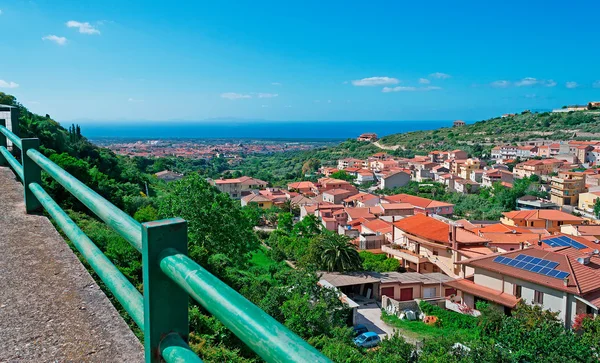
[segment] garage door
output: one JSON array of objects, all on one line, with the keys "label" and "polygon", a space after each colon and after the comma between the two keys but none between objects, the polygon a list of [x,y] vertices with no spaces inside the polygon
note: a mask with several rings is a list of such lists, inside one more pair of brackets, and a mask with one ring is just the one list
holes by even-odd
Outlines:
[{"label": "garage door", "polygon": [[405,301],[412,300],[413,298],[413,289],[411,288],[402,288],[400,291],[400,301]]},{"label": "garage door", "polygon": [[394,287],[384,287],[382,288],[381,289],[381,293],[382,297],[383,295],[387,296],[391,298],[394,298]]}]

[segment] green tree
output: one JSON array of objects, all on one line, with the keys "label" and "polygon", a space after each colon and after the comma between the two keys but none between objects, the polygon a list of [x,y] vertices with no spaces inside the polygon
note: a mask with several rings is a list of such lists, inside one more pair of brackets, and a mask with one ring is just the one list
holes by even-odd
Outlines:
[{"label": "green tree", "polygon": [[312,240],[309,247],[308,261],[315,264],[319,268],[328,271],[334,271],[339,272],[360,270],[362,266],[362,261],[356,248],[350,241],[349,237],[328,231],[324,231],[323,233]]},{"label": "green tree", "polygon": [[146,205],[148,206],[141,207],[134,215],[134,219],[141,223],[153,221],[158,220],[158,211],[151,205]]},{"label": "green tree", "polygon": [[597,197],[594,203],[594,213],[598,219],[599,217],[600,219],[600,197]]},{"label": "green tree", "polygon": [[233,261],[246,261],[248,253],[258,248],[258,240],[252,229],[249,219],[244,216],[239,205],[226,194],[220,192],[197,174],[193,174],[172,184],[172,192],[159,201],[159,214],[161,218],[180,217],[188,221],[189,251],[190,256],[200,263],[206,262],[209,256],[213,254],[223,254]]},{"label": "green tree", "polygon": [[330,175],[331,178],[343,180],[351,182],[355,180],[355,177],[347,173],[346,171],[340,170]]}]

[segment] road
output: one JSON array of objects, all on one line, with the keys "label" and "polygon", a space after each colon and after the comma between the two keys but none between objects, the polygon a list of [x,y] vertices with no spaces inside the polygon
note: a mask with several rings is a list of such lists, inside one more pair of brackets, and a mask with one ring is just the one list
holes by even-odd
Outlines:
[{"label": "road", "polygon": [[393,335],[395,331],[398,331],[408,343],[415,344],[419,340],[407,336],[401,331],[393,327],[386,324],[381,318],[381,308],[375,302],[359,305],[357,313],[356,324],[362,324],[366,326],[368,330],[377,333],[382,339]]}]

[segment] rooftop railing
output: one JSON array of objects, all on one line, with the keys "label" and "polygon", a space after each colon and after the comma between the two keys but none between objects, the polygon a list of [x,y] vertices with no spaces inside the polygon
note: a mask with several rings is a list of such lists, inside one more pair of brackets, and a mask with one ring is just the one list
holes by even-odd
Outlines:
[{"label": "rooftop railing", "polygon": [[[256,353],[267,362],[331,362],[310,345],[187,256],[187,224],[185,220],[178,218],[155,221],[141,224],[122,211],[39,152],[39,140],[35,138],[21,139],[5,127],[4,120],[0,120],[0,166],[10,165],[23,184],[26,213],[33,213],[44,209],[69,239],[144,333],[145,362],[202,362],[187,344],[189,332],[188,315],[188,300],[190,296],[220,321]],[[143,270],[143,296],[133,285],[59,206],[42,187],[41,178],[42,170],[61,185],[142,254]],[[7,138],[13,144],[13,154],[7,149]],[[20,149],[20,163],[14,155],[16,148]]]}]

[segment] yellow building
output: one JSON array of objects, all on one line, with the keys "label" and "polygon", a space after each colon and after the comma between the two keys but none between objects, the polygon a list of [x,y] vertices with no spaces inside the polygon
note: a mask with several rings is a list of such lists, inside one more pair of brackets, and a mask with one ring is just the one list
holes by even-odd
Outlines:
[{"label": "yellow building", "polygon": [[585,184],[585,174],[578,172],[560,172],[558,176],[551,178],[551,201],[559,206],[568,205],[573,206],[578,204],[579,194],[587,191]]},{"label": "yellow building", "polygon": [[583,193],[579,194],[579,197],[578,208],[587,212],[593,212],[594,208],[594,205],[597,199],[600,198],[600,192],[586,192],[588,193]]},{"label": "yellow building", "polygon": [[471,175],[472,171],[480,169],[480,165],[481,165],[480,161],[477,159],[468,158],[464,163],[459,166],[460,172],[460,177],[469,180],[471,179]]}]

